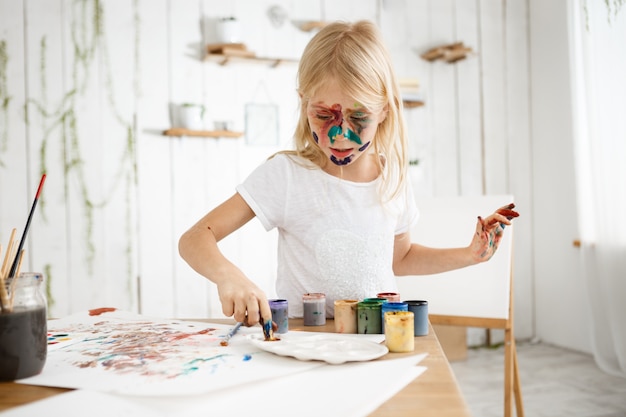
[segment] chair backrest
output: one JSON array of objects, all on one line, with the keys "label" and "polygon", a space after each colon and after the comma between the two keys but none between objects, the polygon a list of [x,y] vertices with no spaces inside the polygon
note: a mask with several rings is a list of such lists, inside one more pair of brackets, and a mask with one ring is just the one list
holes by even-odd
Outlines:
[{"label": "chair backrest", "polygon": [[[398,277],[399,291],[403,300],[414,299],[428,300],[429,314],[448,316],[509,320],[509,315],[512,254],[512,227],[506,227],[496,254],[487,262],[448,272],[432,275]],[[416,198],[420,216],[418,222],[411,231],[412,242],[434,247],[463,247],[469,245],[476,228],[477,216],[487,217],[498,208],[513,202],[513,195],[489,195],[470,197],[428,198],[420,197]]]}]

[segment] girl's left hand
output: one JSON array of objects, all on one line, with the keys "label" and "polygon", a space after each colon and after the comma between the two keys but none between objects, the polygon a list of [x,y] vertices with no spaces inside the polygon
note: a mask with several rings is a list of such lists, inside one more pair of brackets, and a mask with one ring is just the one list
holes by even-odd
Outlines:
[{"label": "girl's left hand", "polygon": [[513,210],[516,205],[512,203],[498,209],[491,215],[484,219],[478,215],[478,220],[475,233],[470,246],[473,258],[476,263],[484,262],[490,259],[495,253],[503,234],[504,229],[506,225],[511,225],[511,220],[519,216],[519,213]]}]

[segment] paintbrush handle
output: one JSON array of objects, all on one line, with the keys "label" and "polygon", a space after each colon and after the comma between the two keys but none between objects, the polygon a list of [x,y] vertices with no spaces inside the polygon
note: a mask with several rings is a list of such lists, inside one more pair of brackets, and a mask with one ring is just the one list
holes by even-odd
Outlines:
[{"label": "paintbrush handle", "polygon": [[242,322],[238,322],[228,333],[225,337],[220,343],[221,346],[228,346],[228,344],[231,338],[235,335],[242,325],[243,324]]},{"label": "paintbrush handle", "polygon": [[8,277],[10,278],[14,277],[18,265],[20,254],[23,248],[25,240],[29,230],[31,221],[44,183],[46,178],[46,174],[43,174],[40,181],[28,218],[19,245],[17,249],[16,256],[11,267]]},{"label": "paintbrush handle", "polygon": [[228,340],[234,336],[243,324],[242,322],[238,322],[231,330],[227,335],[227,340]]}]

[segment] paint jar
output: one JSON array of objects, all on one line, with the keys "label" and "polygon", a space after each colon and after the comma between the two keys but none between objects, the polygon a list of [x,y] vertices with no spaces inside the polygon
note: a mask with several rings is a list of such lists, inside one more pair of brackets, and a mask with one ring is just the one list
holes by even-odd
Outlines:
[{"label": "paint jar", "polygon": [[399,302],[401,301],[400,294],[396,292],[382,292],[377,294],[377,298],[381,298],[385,299],[390,302]]},{"label": "paint jar", "polygon": [[358,300],[336,300],[334,303],[334,324],[336,333],[340,333],[353,334],[357,333],[357,310]]},{"label": "paint jar", "polygon": [[0,381],[10,381],[29,377],[39,374],[42,370],[46,361],[47,353],[47,304],[43,289],[43,274],[39,273],[25,272],[14,278],[5,281],[5,285],[1,290],[2,312],[0,312]]},{"label": "paint jar", "polygon": [[428,334],[428,302],[424,300],[409,300],[404,302],[406,302],[408,306],[408,311],[414,312],[414,332],[415,336],[424,336]]},{"label": "paint jar", "polygon": [[357,303],[357,334],[382,334],[381,311],[382,302],[371,300],[369,301],[365,300]]},{"label": "paint jar", "polygon": [[216,32],[219,43],[238,43],[242,41],[242,35],[241,26],[238,20],[234,17],[226,17],[219,19],[216,23]]},{"label": "paint jar", "polygon": [[302,298],[303,304],[303,324],[306,326],[320,326],[326,324],[326,314],[325,316],[326,298],[324,293],[305,293]]},{"label": "paint jar", "polygon": [[289,328],[288,315],[288,301],[285,299],[270,299],[269,303],[272,315],[272,321],[276,323],[277,327],[276,333],[287,333]]},{"label": "paint jar", "polygon": [[384,298],[375,297],[373,298],[366,298],[361,301],[373,302],[377,302],[382,305],[384,303],[388,302],[388,300]]},{"label": "paint jar", "polygon": [[386,312],[391,311],[408,311],[408,304],[404,302],[386,302],[381,305],[381,314],[382,332],[384,335],[385,331],[385,322],[384,317]]},{"label": "paint jar", "polygon": [[385,328],[385,343],[390,352],[413,352],[414,348],[414,316],[413,312],[407,311],[389,311],[384,314]]}]

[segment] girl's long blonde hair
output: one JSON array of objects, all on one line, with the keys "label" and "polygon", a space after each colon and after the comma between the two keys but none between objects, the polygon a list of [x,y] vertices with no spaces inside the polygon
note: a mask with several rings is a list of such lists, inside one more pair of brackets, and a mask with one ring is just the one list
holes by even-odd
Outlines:
[{"label": "girl's long blonde hair", "polygon": [[385,110],[388,116],[378,127],[373,143],[373,152],[381,158],[376,158],[382,175],[381,194],[384,202],[392,199],[405,184],[407,169],[407,136],[403,113],[402,101],[396,77],[389,54],[375,25],[368,21],[359,21],[354,23],[336,22],[327,25],[315,35],[306,47],[301,58],[298,71],[298,91],[301,97],[299,119],[294,133],[295,151],[290,151],[322,167],[328,163],[328,159],[314,140],[307,116],[308,101],[322,85],[332,79],[336,80],[344,92],[372,111]]}]

